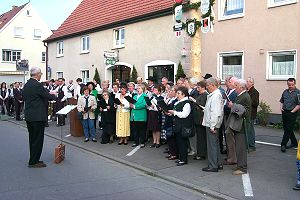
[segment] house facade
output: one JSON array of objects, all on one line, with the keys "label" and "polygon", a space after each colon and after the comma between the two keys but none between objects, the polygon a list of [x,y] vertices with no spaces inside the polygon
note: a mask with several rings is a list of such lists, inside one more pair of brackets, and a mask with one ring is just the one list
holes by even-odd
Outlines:
[{"label": "house facade", "polygon": [[20,67],[25,67],[28,62],[29,69],[34,66],[42,68],[45,75],[46,73],[46,48],[44,45],[43,40],[51,35],[52,33],[45,22],[41,18],[31,4],[29,3],[21,6],[13,6],[11,10],[0,15],[0,47],[1,51],[0,74],[1,83],[3,81],[10,83],[17,81],[24,82],[29,78],[28,71],[17,70],[17,62]]},{"label": "house facade", "polygon": [[[232,74],[240,78],[254,77],[255,81],[255,86],[260,93],[260,99],[270,105],[273,114],[280,114],[279,105],[279,100],[284,89],[287,89],[286,80],[291,77],[299,79],[300,75],[298,68],[298,64],[300,60],[299,54],[300,42],[300,3],[296,0],[233,0],[231,1],[217,0],[214,9],[216,14],[213,34],[202,34],[202,71],[207,72],[224,79],[227,75]],[[275,122],[281,119],[269,119]],[[300,88],[299,81],[296,86]]]},{"label": "house facade", "polygon": [[[48,45],[49,61],[48,65],[51,69],[51,78],[65,77],[67,79],[75,79],[80,76],[85,82],[92,81],[95,69],[99,71],[101,79],[113,81],[117,78],[126,82],[129,78],[131,68],[135,66],[140,77],[154,76],[157,80],[163,76],[167,76],[173,81],[179,61],[183,63],[184,70],[189,76],[190,64],[190,52],[191,38],[185,34],[180,38],[176,38],[173,29],[174,21],[172,13],[172,7],[175,2],[170,0],[152,1],[146,1],[142,4],[135,0],[121,4],[117,7],[111,5],[117,5],[116,1],[104,2],[99,6],[95,0],[84,0],[53,35],[46,40]],[[254,77],[255,81],[255,86],[260,93],[260,99],[270,105],[273,114],[280,114],[279,101],[281,93],[286,87],[286,80],[290,77],[300,77],[296,66],[299,61],[300,31],[300,5],[298,0],[215,0],[214,11],[215,15],[214,24],[214,31],[206,34],[201,34],[201,74],[210,73],[224,80],[227,75],[234,75],[240,78]],[[90,16],[86,13],[101,13],[101,17],[94,15]],[[187,53],[182,53],[184,48]],[[105,8],[112,9],[107,11]]]}]

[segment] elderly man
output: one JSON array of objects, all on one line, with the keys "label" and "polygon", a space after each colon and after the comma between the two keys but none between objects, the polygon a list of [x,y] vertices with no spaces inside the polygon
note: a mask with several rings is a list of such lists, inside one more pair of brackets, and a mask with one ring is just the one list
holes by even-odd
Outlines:
[{"label": "elderly man", "polygon": [[247,86],[248,92],[250,96],[251,100],[251,120],[249,126],[250,124],[248,135],[248,142],[250,150],[250,151],[254,151],[256,150],[255,143],[255,135],[254,122],[256,118],[258,105],[259,105],[259,92],[255,89],[254,84],[254,79],[251,77],[250,76],[247,80]]},{"label": "elderly man", "polygon": [[250,121],[251,111],[251,99],[249,94],[247,90],[247,82],[242,79],[238,79],[235,83],[235,89],[238,95],[234,104],[232,101],[228,102],[228,106],[231,110],[227,123],[227,127],[226,132],[234,136],[236,154],[237,162],[237,166],[234,170],[233,175],[241,175],[247,173],[247,154],[246,139],[246,135],[245,137],[247,127]]},{"label": "elderly man", "polygon": [[219,129],[222,123],[223,119],[223,100],[222,95],[218,87],[218,83],[216,78],[211,77],[206,80],[206,87],[209,93],[207,100],[205,105],[204,114],[202,125],[206,127],[207,143],[208,166],[202,169],[203,171],[210,172],[218,172],[219,169],[223,169],[223,167],[220,163],[220,157],[219,134]]},{"label": "elderly man", "polygon": [[47,113],[45,112],[45,108],[47,105],[48,100],[54,100],[55,96],[49,94],[47,91],[39,81],[40,81],[42,74],[40,68],[34,68],[36,67],[30,69],[30,74],[31,78],[28,81],[24,86],[23,91],[23,96],[25,103],[25,118],[29,135],[30,158],[29,160],[28,167],[33,168],[37,168],[46,167],[46,164],[39,160],[42,152],[44,136],[45,123],[47,120]]}]

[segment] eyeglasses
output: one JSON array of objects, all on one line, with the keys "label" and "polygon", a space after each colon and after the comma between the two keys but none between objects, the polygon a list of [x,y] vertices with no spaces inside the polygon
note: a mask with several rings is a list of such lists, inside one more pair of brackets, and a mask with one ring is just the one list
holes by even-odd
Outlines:
[{"label": "eyeglasses", "polygon": [[109,96],[107,94],[103,94],[103,96]]}]

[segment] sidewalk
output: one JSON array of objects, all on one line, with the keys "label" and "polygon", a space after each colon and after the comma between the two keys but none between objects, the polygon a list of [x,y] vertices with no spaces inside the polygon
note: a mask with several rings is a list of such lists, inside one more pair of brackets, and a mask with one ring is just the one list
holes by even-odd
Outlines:
[{"label": "sidewalk", "polygon": [[[296,180],[296,168],[295,164],[296,154],[295,150],[288,150],[285,154],[280,152],[280,148],[278,147],[257,144],[257,151],[248,154],[248,167],[251,184],[251,188],[254,196],[246,197],[245,193],[249,192],[249,188],[245,188],[242,176],[233,176],[231,166],[224,166],[224,170],[220,170],[219,173],[211,173],[203,172],[202,168],[207,166],[207,161],[195,161],[189,155],[189,164],[183,166],[177,167],[175,163],[166,159],[163,150],[168,146],[164,145],[159,148],[149,148],[150,143],[146,144],[146,148],[137,150],[132,156],[125,156],[135,148],[131,147],[132,141],[127,145],[117,145],[117,142],[110,144],[100,144],[100,138],[97,143],[89,142],[84,144],[83,138],[65,137],[70,134],[70,130],[69,126],[62,127],[64,143],[83,149],[142,171],[147,174],[163,179],[208,195],[218,199],[287,199],[299,199],[299,193],[291,190]],[[260,141],[280,144],[282,134],[282,130],[256,126],[256,139]],[[61,127],[56,127],[55,122],[49,122],[50,127],[46,128],[46,135],[53,138],[60,140],[61,131]],[[24,121],[18,122],[9,119],[10,122],[23,126],[27,126]],[[68,154],[66,148],[66,159],[68,159]]]}]

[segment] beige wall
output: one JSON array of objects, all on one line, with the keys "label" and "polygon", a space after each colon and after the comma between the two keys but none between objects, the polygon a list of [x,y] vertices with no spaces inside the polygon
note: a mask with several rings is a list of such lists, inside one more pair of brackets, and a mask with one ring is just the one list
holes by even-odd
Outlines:
[{"label": "beige wall", "polygon": [[[300,3],[293,4],[279,7],[267,8],[267,0],[247,0],[245,6],[245,16],[241,18],[219,21],[217,15],[215,22],[214,33],[202,34],[202,70],[204,74],[208,72],[214,75],[221,76],[217,74],[218,64],[218,52],[244,51],[244,72],[243,77],[246,78],[250,76],[254,77],[256,82],[255,86],[260,93],[260,98],[267,102],[271,107],[273,113],[279,113],[279,100],[283,90],[286,88],[286,81],[270,81],[266,79],[266,69],[267,51],[286,50],[297,49],[297,63],[300,63],[299,49],[300,45]],[[218,0],[214,8],[216,15],[218,12]],[[296,78],[300,77],[299,71],[297,71]],[[300,80],[296,85],[300,88]]]},{"label": "beige wall", "polygon": [[[138,75],[144,77],[146,64],[156,60],[168,60],[177,64],[181,58],[181,50],[184,44],[183,38],[177,39],[172,31],[173,23],[172,16],[166,16],[158,19],[154,19],[124,26],[125,30],[125,47],[120,49],[119,50],[119,62],[127,63],[136,67],[138,72]],[[64,71],[64,77],[68,80],[80,77],[80,69],[86,69],[90,70],[90,81],[93,78],[95,69],[97,66],[101,80],[104,80],[105,72],[104,56],[103,55],[104,51],[110,51],[113,47],[113,29],[103,31],[90,34],[88,34],[90,38],[90,53],[86,54],[80,54],[80,36],[64,40],[64,56],[59,58],[56,57],[56,42],[52,42],[48,44],[49,50],[49,65],[52,69],[52,78],[56,78],[56,71]]]}]

